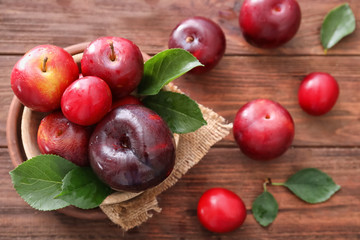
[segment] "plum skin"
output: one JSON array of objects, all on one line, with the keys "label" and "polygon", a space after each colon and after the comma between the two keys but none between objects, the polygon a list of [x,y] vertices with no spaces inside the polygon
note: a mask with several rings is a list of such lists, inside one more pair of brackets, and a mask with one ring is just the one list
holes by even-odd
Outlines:
[{"label": "plum skin", "polygon": [[175,163],[175,144],[173,136],[167,125],[161,117],[151,110],[141,105],[125,105],[114,109],[105,116],[97,125],[90,139],[89,146],[89,154],[90,164],[94,171],[101,180],[115,190],[119,191],[139,192],[155,186],[162,182],[171,172]]},{"label": "plum skin", "polygon": [[79,166],[89,166],[88,153],[88,146],[92,128],[78,125],[71,122],[65,117],[61,111],[57,111],[45,116],[41,121],[38,130],[37,137],[37,141],[39,149],[42,154],[55,154],[60,156],[70,161]]},{"label": "plum skin", "polygon": [[75,81],[65,90],[61,99],[61,109],[63,113],[70,121],[83,126],[89,126],[97,123],[108,113],[111,108],[112,104],[112,96],[111,91],[109,87],[106,82],[99,78],[94,76],[87,76],[79,79]]},{"label": "plum skin", "polygon": [[309,74],[304,78],[299,87],[298,94],[298,98],[299,104],[302,109],[309,114],[314,116],[318,116],[323,115],[327,113],[332,109],[336,102],[338,98],[339,94],[339,86],[336,80],[330,74],[322,72],[314,72]]},{"label": "plum skin", "polygon": [[249,157],[256,160],[270,160],[281,156],[290,146],[293,140],[295,132],[294,122],[289,112],[282,106],[278,103],[267,99],[257,99],[249,102],[240,108],[235,117],[233,125],[233,131],[234,137],[242,152]]},{"label": "plum skin", "polygon": [[[104,80],[109,86],[112,92],[113,97],[117,99],[128,95],[137,88],[142,78],[144,67],[144,61],[140,50],[136,44],[127,39],[119,37],[102,37],[92,41],[84,51],[81,63],[82,74],[85,76],[96,76]],[[111,43],[113,46],[114,59],[112,59],[112,49],[110,45]]]},{"label": "plum skin", "polygon": [[117,107],[129,104],[138,104],[142,105],[142,103],[139,98],[136,97],[132,95],[127,95],[129,96],[126,96],[122,98],[118,99],[112,103],[112,105],[111,110],[117,108]]},{"label": "plum skin", "polygon": [[195,16],[181,21],[172,31],[169,38],[168,47],[171,48],[181,48],[188,51],[200,61],[205,67],[197,67],[191,70],[190,73],[201,74],[209,71],[217,65],[224,55],[226,47],[226,41],[225,36],[220,26],[211,20],[205,17]]},{"label": "plum skin", "polygon": [[[50,112],[59,108],[62,95],[65,90],[72,82],[76,80],[79,75],[79,70],[77,65],[70,54],[61,48],[53,45],[40,45],[30,50],[15,64],[11,73],[11,87],[14,93],[23,104],[35,111],[44,112]],[[45,66],[43,65],[45,60]]]},{"label": "plum skin", "polygon": [[203,193],[199,200],[197,208],[197,213],[198,219],[203,226],[210,231],[217,233],[224,233],[233,231],[239,227],[243,224],[245,220],[247,215],[246,208],[245,204],[239,196],[233,192],[227,189],[223,188],[216,187],[209,189]]},{"label": "plum skin", "polygon": [[276,48],[291,40],[299,29],[301,21],[301,10],[297,0],[245,0],[240,10],[239,21],[240,28],[246,41],[255,47],[266,48]]}]

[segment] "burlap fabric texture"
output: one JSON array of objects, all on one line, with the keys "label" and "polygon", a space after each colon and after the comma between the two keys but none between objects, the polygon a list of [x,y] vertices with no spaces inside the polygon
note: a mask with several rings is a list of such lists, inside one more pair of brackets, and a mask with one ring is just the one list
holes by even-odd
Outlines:
[{"label": "burlap fabric texture", "polygon": [[[158,195],[175,184],[186,172],[200,161],[214,144],[228,135],[232,127],[232,123],[228,123],[225,119],[210,109],[199,104],[199,106],[208,125],[202,127],[194,132],[179,135],[176,151],[176,160],[174,168],[169,177],[160,184],[141,193],[116,193],[109,196],[100,206],[102,210],[109,218],[113,222],[126,231],[141,224],[153,216],[154,212],[162,211],[158,204],[157,197]],[[169,84],[163,89],[167,91],[181,92],[175,85]]]}]

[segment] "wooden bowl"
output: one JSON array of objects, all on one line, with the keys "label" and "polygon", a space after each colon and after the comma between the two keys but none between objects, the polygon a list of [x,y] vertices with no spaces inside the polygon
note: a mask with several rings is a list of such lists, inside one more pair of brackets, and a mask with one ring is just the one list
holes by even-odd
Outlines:
[{"label": "wooden bowl", "polygon": [[[9,110],[6,129],[7,140],[10,157],[15,168],[24,161],[40,154],[40,151],[37,144],[37,132],[41,119],[47,114],[33,111],[21,104],[15,95],[11,103]],[[107,216],[98,208],[86,210],[70,206],[57,210],[57,211],[70,216],[82,219],[100,220],[107,219]],[[65,48],[73,57],[80,69],[80,62],[84,49],[88,46],[89,42],[79,43]],[[138,195],[139,194],[125,194],[124,201],[129,199]],[[149,55],[143,53],[144,62],[149,59]]]}]

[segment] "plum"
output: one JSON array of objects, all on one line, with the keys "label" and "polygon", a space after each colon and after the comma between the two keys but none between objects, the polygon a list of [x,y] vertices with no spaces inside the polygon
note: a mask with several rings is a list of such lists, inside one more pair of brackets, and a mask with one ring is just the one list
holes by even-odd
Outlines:
[{"label": "plum", "polygon": [[139,104],[141,105],[142,103],[139,98],[136,97],[131,95],[128,95],[113,102],[112,105],[111,110],[117,108],[117,107],[129,104]]},{"label": "plum", "polygon": [[101,180],[115,190],[135,192],[142,191],[155,186],[162,182],[171,172],[175,163],[175,142],[172,133],[164,120],[157,114],[153,111],[141,105],[124,105],[114,109],[105,116],[97,125],[90,139],[89,146],[89,153],[90,165]]},{"label": "plum", "polygon": [[181,21],[173,30],[170,36],[168,44],[168,48],[181,48],[186,50],[193,54],[205,67],[197,67],[190,71],[192,73],[201,74],[209,71],[217,65],[224,55],[226,47],[226,41],[224,33],[218,24],[211,20],[205,17],[195,16]]},{"label": "plum", "polygon": [[280,46],[291,40],[295,35],[300,27],[301,19],[301,10],[297,0],[245,0],[241,8],[239,16],[239,22],[240,28],[246,41],[254,46],[262,48],[275,48]]},{"label": "plum", "polygon": [[41,121],[38,129],[37,138],[38,145],[41,153],[44,154],[55,154],[60,156],[70,161],[79,166],[89,166],[88,153],[88,146],[92,128],[88,127],[81,126],[71,122],[63,115],[61,111],[57,111],[50,114],[44,117]]},{"label": "plum", "polygon": [[28,51],[14,66],[11,75],[11,86],[14,93],[23,104],[35,111],[46,112],[50,112],[59,108],[62,95],[66,88],[79,77],[79,70],[71,55],[62,48],[52,45],[40,45]]},{"label": "plum", "polygon": [[294,122],[290,114],[283,106],[278,103],[268,99],[257,99],[247,103],[239,109],[235,117],[233,125],[233,131],[234,137],[242,152],[249,157],[256,160],[270,160],[281,156],[291,146],[295,132]]},{"label": "plum", "polygon": [[82,74],[85,76],[96,76],[104,80],[109,86],[112,92],[114,98],[120,98],[130,94],[130,93],[136,89],[142,78],[144,65],[144,61],[140,49],[131,41],[127,39],[118,37],[102,37],[91,42],[84,52],[81,61]]},{"label": "plum", "polygon": [[79,79],[75,81],[65,90],[61,99],[61,109],[64,115],[71,121],[75,123],[80,125],[89,126],[95,124],[101,120],[110,110],[112,105],[112,96],[111,91],[109,87],[106,82],[99,78],[94,76],[87,76]]},{"label": "plum", "polygon": [[329,74],[324,72],[314,72],[307,75],[303,80],[300,85],[298,92],[298,98],[299,104],[304,111],[311,115],[318,116],[323,115],[330,111],[333,107],[338,99],[339,93],[339,86],[335,78]]}]

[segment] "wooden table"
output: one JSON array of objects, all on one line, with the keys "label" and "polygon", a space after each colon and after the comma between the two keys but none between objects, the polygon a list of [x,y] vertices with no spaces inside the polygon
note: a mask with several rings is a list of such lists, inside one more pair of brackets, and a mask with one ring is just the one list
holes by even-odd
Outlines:
[{"label": "wooden table", "polygon": [[[244,40],[239,30],[237,17],[242,1],[220,0],[201,1],[195,0],[164,0],[80,1],[64,0],[50,1],[46,0],[28,1],[0,0],[0,189],[0,239],[360,239],[360,55],[360,30],[354,33],[324,55],[319,38],[319,31],[323,18],[330,9],[346,1],[338,0],[298,0],[302,10],[302,25],[294,39],[284,46],[274,50],[263,50],[249,46]],[[215,69],[209,73],[201,76],[188,75],[175,82],[185,93],[200,103],[211,108],[231,122],[239,108],[247,101],[258,98],[268,98],[277,101],[287,108],[294,118],[296,129],[295,139],[291,148],[280,158],[267,162],[254,161],[244,156],[237,147],[231,134],[213,147],[200,163],[190,170],[175,186],[161,194],[158,200],[162,210],[141,226],[126,232],[109,221],[93,221],[77,219],[54,212],[39,212],[27,205],[14,190],[8,172],[13,168],[8,153],[5,129],[8,109],[13,95],[10,86],[10,73],[14,64],[28,49],[41,44],[53,44],[63,47],[109,35],[125,37],[133,41],[144,51],[152,55],[167,48],[168,37],[174,27],[181,19],[201,14],[219,23],[226,35],[227,41],[226,55]],[[343,188],[327,202],[315,205],[305,204],[283,187],[269,187],[279,204],[279,213],[274,223],[265,229],[257,224],[251,212],[251,205],[257,195],[261,194],[263,180],[268,176],[277,182],[284,181],[295,172],[306,167],[316,167],[329,174]],[[228,234],[213,234],[207,231],[199,224],[196,214],[197,201],[203,192],[211,187],[225,187],[237,193],[245,202],[249,214],[242,227]],[[337,103],[331,112],[321,117],[313,117],[306,114],[300,109],[297,100],[298,86],[305,75],[314,71],[329,72],[338,80],[341,92]],[[356,16],[360,18],[360,1],[348,0]]]}]

